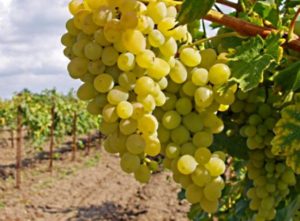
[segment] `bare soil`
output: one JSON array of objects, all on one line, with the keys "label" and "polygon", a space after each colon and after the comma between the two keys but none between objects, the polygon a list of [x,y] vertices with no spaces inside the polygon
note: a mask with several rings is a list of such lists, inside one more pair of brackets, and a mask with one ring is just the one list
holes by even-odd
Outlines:
[{"label": "bare soil", "polygon": [[161,172],[153,175],[149,184],[142,185],[135,181],[133,177],[122,172],[119,166],[119,160],[117,156],[108,154],[101,150],[92,149],[90,156],[84,156],[84,151],[78,153],[78,159],[74,162],[70,162],[71,154],[68,152],[62,154],[59,160],[54,161],[54,168],[52,173],[47,172],[48,160],[36,160],[30,161],[30,156],[28,159],[31,163],[27,165],[22,172],[22,189],[18,190],[14,188],[14,162],[15,150],[8,146],[0,148],[0,221],[119,221],[126,221],[130,220],[147,221],[188,221],[186,216],[189,206],[187,202],[180,202],[176,199],[179,188],[172,180],[170,173],[166,172]]}]

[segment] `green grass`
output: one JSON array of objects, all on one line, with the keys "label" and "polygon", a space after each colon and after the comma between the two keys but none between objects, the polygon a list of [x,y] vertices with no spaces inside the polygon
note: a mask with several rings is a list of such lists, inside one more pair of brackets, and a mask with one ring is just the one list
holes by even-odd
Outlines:
[{"label": "green grass", "polygon": [[6,206],[4,202],[0,201],[0,210],[5,208]]},{"label": "green grass", "polygon": [[88,159],[84,162],[84,166],[90,168],[90,167],[94,167],[97,166],[100,161],[101,156],[100,155],[98,152],[96,155]]}]

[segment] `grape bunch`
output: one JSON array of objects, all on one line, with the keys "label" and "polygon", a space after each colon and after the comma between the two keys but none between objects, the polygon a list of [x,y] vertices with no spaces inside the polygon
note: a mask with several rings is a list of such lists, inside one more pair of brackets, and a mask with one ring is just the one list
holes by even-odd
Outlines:
[{"label": "grape bunch", "polygon": [[218,200],[221,196],[224,185],[222,175],[225,171],[225,164],[226,154],[220,151],[213,152],[208,148],[212,145],[214,135],[223,131],[224,125],[222,120],[218,117],[218,113],[227,111],[235,99],[236,84],[225,91],[221,88],[229,80],[231,73],[229,68],[224,61],[224,56],[218,56],[214,49],[200,50],[192,44],[192,38],[186,26],[176,25],[177,8],[170,3],[158,0],[145,3],[135,0],[72,0],[69,5],[69,9],[73,17],[66,24],[68,32],[62,36],[62,42],[65,47],[64,53],[70,60],[68,67],[69,74],[74,79],[80,79],[83,83],[78,89],[77,94],[80,99],[88,102],[87,109],[92,115],[102,114],[101,132],[107,136],[104,145],[106,152],[120,155],[120,166],[125,173],[133,174],[136,180],[145,183],[150,179],[151,173],[158,168],[158,163],[155,157],[159,155],[164,157],[163,165],[172,170],[174,180],[182,185],[186,192],[186,199],[193,204],[198,203],[205,212],[212,213],[218,210]]},{"label": "grape bunch", "polygon": [[273,220],[276,215],[276,208],[279,204],[289,193],[289,187],[296,184],[296,178],[295,174],[291,168],[287,167],[283,159],[279,157],[276,157],[272,148],[272,141],[275,135],[273,129],[280,116],[277,109],[273,105],[280,97],[277,93],[274,94],[271,89],[266,91],[266,89],[260,87],[245,93],[238,89],[235,102],[231,105],[230,109],[233,114],[232,120],[240,126],[239,134],[245,138],[248,149],[249,161],[247,165],[248,174],[248,178],[253,181],[253,186],[247,191],[247,195],[250,200],[250,209],[258,213],[254,216],[254,220],[258,221]]}]

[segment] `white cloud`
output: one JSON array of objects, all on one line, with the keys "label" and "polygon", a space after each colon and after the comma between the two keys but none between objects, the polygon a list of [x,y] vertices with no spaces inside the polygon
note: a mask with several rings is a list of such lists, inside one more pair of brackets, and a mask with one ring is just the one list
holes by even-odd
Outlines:
[{"label": "white cloud", "polygon": [[19,91],[26,88],[36,92],[48,88],[56,87],[60,91],[66,92],[73,87],[77,87],[80,83],[69,78],[66,69],[68,60],[63,56],[63,47],[60,42],[60,37],[65,31],[65,22],[70,16],[67,9],[68,0],[58,0],[54,1],[50,0],[0,0],[0,27],[1,31],[0,40],[0,97],[10,97],[15,91]]}]

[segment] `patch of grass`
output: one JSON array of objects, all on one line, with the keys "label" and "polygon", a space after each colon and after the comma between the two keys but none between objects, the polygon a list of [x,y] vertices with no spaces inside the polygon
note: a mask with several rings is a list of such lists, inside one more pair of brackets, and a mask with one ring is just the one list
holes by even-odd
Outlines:
[{"label": "patch of grass", "polygon": [[88,159],[84,162],[84,166],[87,167],[93,167],[97,166],[100,161],[101,156],[100,155],[98,152],[96,155]]},{"label": "patch of grass", "polygon": [[75,174],[76,170],[75,168],[63,168],[59,170],[58,171],[58,175],[59,179],[63,179],[67,177]]},{"label": "patch of grass", "polygon": [[0,210],[5,208],[6,206],[4,202],[0,201]]}]

